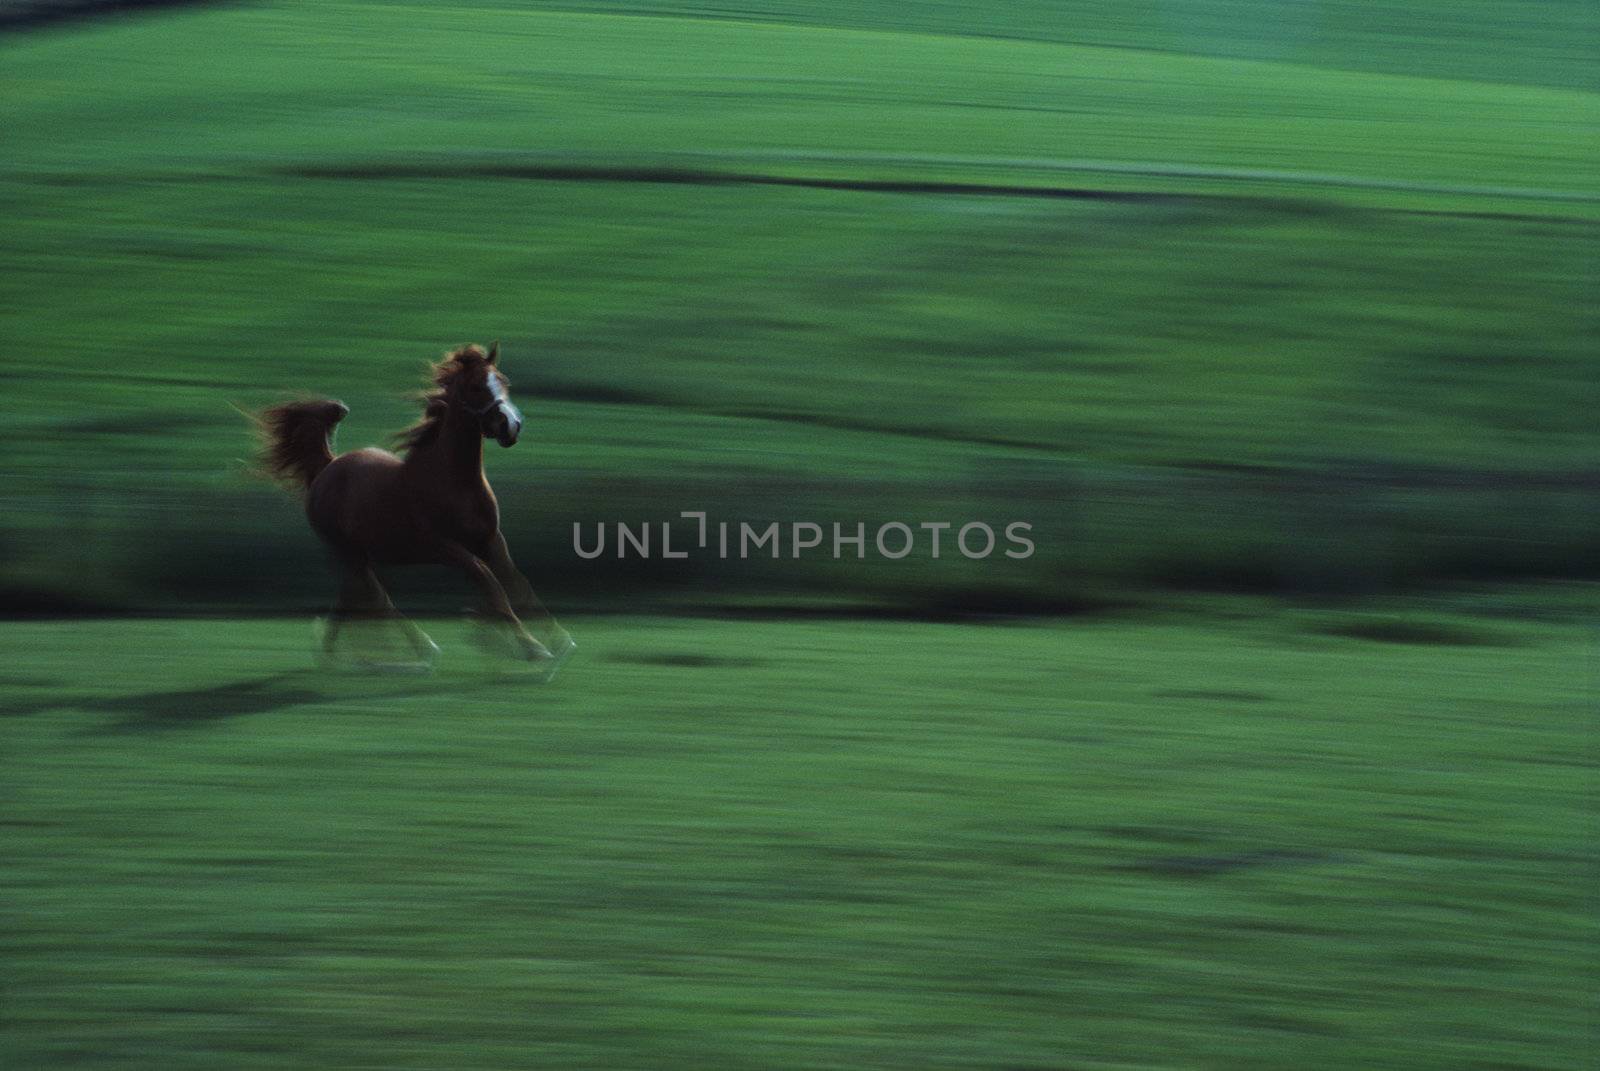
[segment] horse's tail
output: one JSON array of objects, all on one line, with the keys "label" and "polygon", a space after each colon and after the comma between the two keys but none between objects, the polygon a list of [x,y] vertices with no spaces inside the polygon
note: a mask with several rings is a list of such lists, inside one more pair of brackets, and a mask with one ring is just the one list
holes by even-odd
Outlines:
[{"label": "horse's tail", "polygon": [[261,471],[270,478],[288,487],[305,489],[333,459],[331,444],[334,428],[349,412],[348,407],[336,400],[291,402],[269,407],[255,418],[263,443],[258,459]]}]

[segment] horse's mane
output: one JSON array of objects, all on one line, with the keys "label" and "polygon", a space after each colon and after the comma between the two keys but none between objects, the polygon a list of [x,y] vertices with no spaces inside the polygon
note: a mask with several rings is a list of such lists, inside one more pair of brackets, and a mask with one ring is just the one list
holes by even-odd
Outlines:
[{"label": "horse's mane", "polygon": [[423,414],[416,423],[396,434],[394,438],[394,448],[408,453],[433,441],[437,436],[448,408],[448,397],[455,382],[487,359],[487,352],[480,346],[473,344],[460,347],[446,354],[442,360],[430,367],[431,387],[419,393],[418,398],[423,403]]}]

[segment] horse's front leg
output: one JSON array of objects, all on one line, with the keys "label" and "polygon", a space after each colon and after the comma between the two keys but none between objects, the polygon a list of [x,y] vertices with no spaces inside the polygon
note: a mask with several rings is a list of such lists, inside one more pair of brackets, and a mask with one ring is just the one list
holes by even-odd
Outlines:
[{"label": "horse's front leg", "polygon": [[514,608],[557,659],[565,659],[575,650],[576,644],[568,633],[556,620],[535,593],[527,579],[515,566],[502,533],[497,530],[490,542],[486,561],[505,589]]},{"label": "horse's front leg", "polygon": [[446,541],[441,548],[444,559],[461,567],[478,584],[490,616],[506,624],[517,642],[523,657],[530,661],[553,660],[552,652],[527,630],[514,611],[504,588],[489,565],[466,547],[452,541]]},{"label": "horse's front leg", "polygon": [[400,628],[420,663],[432,665],[439,653],[439,647],[423,630],[398,610],[370,564],[366,570],[370,591],[380,611]]}]

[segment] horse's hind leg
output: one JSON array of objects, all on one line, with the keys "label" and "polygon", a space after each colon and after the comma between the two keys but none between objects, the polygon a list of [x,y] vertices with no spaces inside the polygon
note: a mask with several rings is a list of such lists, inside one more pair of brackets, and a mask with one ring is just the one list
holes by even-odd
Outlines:
[{"label": "horse's hind leg", "polygon": [[320,656],[325,663],[332,663],[335,659],[339,636],[343,627],[351,617],[359,615],[364,604],[370,606],[371,598],[371,587],[367,579],[371,568],[364,562],[341,560],[339,564],[341,576],[337,601],[328,614],[326,627],[321,637]]},{"label": "horse's hind leg", "polygon": [[398,611],[380,582],[370,561],[347,559],[340,562],[342,578],[338,603],[329,615],[328,625],[323,637],[321,657],[326,665],[336,662],[338,641],[343,626],[352,620],[391,621],[398,626],[418,660],[416,667],[386,663],[374,657],[358,658],[358,664],[392,668],[424,668],[432,665],[439,651],[438,646],[417,626]]}]

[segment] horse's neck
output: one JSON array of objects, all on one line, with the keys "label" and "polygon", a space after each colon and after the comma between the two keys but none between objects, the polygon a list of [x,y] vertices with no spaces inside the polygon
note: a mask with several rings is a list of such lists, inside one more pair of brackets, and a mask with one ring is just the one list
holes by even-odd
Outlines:
[{"label": "horse's neck", "polygon": [[483,480],[483,442],[481,432],[476,422],[452,407],[443,417],[438,433],[409,459],[431,474],[443,476],[455,484],[470,484]]}]

